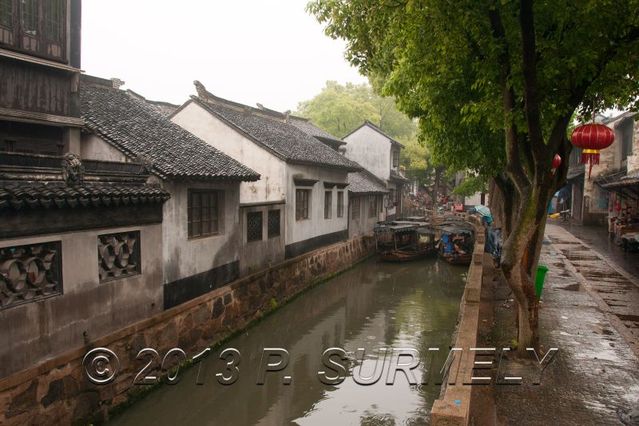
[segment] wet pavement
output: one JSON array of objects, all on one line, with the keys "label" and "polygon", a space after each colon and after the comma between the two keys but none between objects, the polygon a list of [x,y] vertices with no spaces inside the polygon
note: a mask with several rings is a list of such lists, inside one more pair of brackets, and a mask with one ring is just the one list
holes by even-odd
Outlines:
[{"label": "wet pavement", "polygon": [[[215,373],[225,372],[224,365],[213,352],[207,360],[204,385],[196,385],[197,367],[182,372],[178,385],[160,387],[112,420],[113,425],[189,425],[193,424],[222,425],[419,425],[428,423],[431,405],[440,392],[440,386],[411,386],[400,371],[393,385],[385,384],[389,363],[379,363],[383,379],[372,385],[356,384],[352,376],[357,368],[361,378],[377,372],[377,350],[382,347],[416,348],[423,360],[430,347],[439,347],[448,350],[456,322],[467,269],[433,259],[401,264],[383,264],[371,259],[329,281],[307,291],[239,336],[224,344],[222,348],[237,348],[241,354],[238,381],[228,387],[217,383]],[[322,352],[329,347],[343,347],[352,358],[357,348],[366,348],[366,355],[348,375],[342,384],[332,386],[321,383],[318,377]],[[291,357],[285,370],[267,374],[265,384],[259,386],[256,379],[264,347],[287,349]],[[421,383],[423,364],[416,372],[416,379]],[[291,384],[285,385],[286,375],[291,376]]]},{"label": "wet pavement", "polygon": [[639,253],[625,251],[610,238],[606,225],[598,226],[584,226],[573,224],[563,223],[558,220],[553,223],[561,226],[599,254],[606,258],[607,261],[623,269],[635,277],[639,279]]},{"label": "wet pavement", "polygon": [[[558,347],[558,354],[543,373],[540,386],[529,383],[512,386],[494,386],[498,424],[537,425],[554,423],[560,425],[621,425],[623,414],[639,406],[639,362],[636,352],[636,329],[632,329],[634,322],[623,321],[624,316],[639,312],[639,289],[628,274],[621,271],[560,226],[548,224],[546,236],[553,244],[544,244],[540,261],[550,266],[540,308],[540,339],[543,351]],[[501,289],[501,300],[496,311],[496,327],[500,329],[492,343],[504,343],[509,338],[506,324],[512,324],[514,312],[507,290]],[[524,364],[515,362],[510,368],[517,373],[517,366],[525,371]]]}]

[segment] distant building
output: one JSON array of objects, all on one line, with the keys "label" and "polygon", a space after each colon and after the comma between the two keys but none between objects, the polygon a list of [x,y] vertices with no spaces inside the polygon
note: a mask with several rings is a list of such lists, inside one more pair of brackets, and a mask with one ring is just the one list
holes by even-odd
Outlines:
[{"label": "distant building", "polygon": [[384,210],[387,217],[392,218],[402,214],[402,195],[404,186],[409,182],[400,171],[400,155],[403,145],[386,134],[374,124],[367,121],[342,139],[347,143],[345,152],[348,158],[358,163],[365,169],[384,182],[389,193],[385,200]]},{"label": "distant building", "polygon": [[257,173],[207,144],[170,121],[157,107],[157,103],[150,103],[136,94],[113,87],[112,81],[83,76],[81,88],[82,113],[85,120],[85,129],[82,140],[82,156],[89,159],[126,162],[136,160],[145,163],[152,174],[150,181],[170,194],[171,198],[164,206],[162,257],[163,307],[169,308],[229,283],[240,276],[242,247],[240,221],[238,217],[240,198],[240,182],[251,182],[260,179]]},{"label": "distant building", "polygon": [[592,167],[592,175],[588,178],[587,166],[580,164],[581,149],[574,147],[569,158],[568,185],[564,192],[570,195],[570,205],[572,218],[577,223],[588,225],[608,225],[610,212],[614,210],[613,206],[619,197],[611,197],[611,193],[626,194],[626,200],[631,196],[631,188],[611,191],[616,188],[621,188],[625,185],[611,185],[627,175],[634,165],[633,160],[638,157],[632,154],[637,152],[637,148],[633,149],[635,128],[635,112],[625,112],[615,117],[609,118],[598,118],[598,121],[613,129],[615,133],[615,140],[611,146],[601,151],[599,164]]},{"label": "distant building", "polygon": [[[240,189],[241,225],[246,244],[247,268],[257,270],[286,258],[290,258],[328,244],[347,239],[348,235],[346,187],[348,183],[348,172],[360,170],[359,166],[299,127],[305,124],[291,118],[289,114],[261,108],[256,108],[219,98],[208,92],[200,83],[196,82],[198,96],[194,96],[174,113],[172,120],[204,141],[260,173],[262,177],[259,181],[242,184]],[[278,230],[275,224],[281,222],[283,227]]]}]

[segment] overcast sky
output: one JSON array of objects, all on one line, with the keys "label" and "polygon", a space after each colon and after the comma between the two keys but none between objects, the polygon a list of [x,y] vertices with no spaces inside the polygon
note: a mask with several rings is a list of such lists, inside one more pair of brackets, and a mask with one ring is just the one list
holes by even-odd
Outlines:
[{"label": "overcast sky", "polygon": [[182,0],[178,2],[165,0],[85,0],[83,4],[82,41],[82,68],[89,74],[105,78],[118,77],[126,82],[126,87],[152,100],[161,100],[180,104],[195,92],[192,82],[199,79],[213,94],[250,105],[257,103],[279,110],[294,110],[299,102],[317,95],[327,80],[362,83],[367,80],[344,60],[344,42],[333,40],[323,34],[322,27],[304,10],[308,0]]}]

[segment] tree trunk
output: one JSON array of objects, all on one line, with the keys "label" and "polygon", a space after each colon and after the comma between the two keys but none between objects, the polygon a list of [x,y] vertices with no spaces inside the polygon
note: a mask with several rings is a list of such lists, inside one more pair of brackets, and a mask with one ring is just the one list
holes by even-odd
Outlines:
[{"label": "tree trunk", "polygon": [[541,250],[545,228],[546,216],[546,207],[553,193],[553,189],[550,181],[545,179],[530,190],[526,197],[522,197],[517,208],[512,210],[511,216],[516,215],[517,217],[504,218],[513,224],[513,228],[509,233],[504,244],[502,254],[502,270],[517,303],[518,321],[518,348],[524,351],[529,347],[537,348],[539,344],[538,321],[538,300],[536,296],[534,283],[538,261]]}]

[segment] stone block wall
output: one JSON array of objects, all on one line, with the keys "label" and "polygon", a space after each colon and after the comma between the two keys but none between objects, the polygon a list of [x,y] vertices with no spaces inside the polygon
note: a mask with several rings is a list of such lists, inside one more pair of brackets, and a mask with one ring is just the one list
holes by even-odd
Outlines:
[{"label": "stone block wall", "polygon": [[[59,356],[0,380],[0,424],[12,425],[39,424],[66,424],[90,421],[100,422],[107,419],[110,411],[128,401],[146,386],[133,385],[133,380],[144,363],[136,359],[137,352],[146,347],[155,348],[162,358],[171,349],[176,347],[185,350],[188,359],[248,326],[252,322],[305,289],[338,273],[369,256],[374,251],[374,241],[369,238],[359,238],[332,245],[286,261],[267,270],[243,278],[183,304],[69,351]],[[114,352],[121,362],[115,380],[105,385],[96,385],[88,381],[82,359],[88,351],[98,347],[105,347]]]}]

